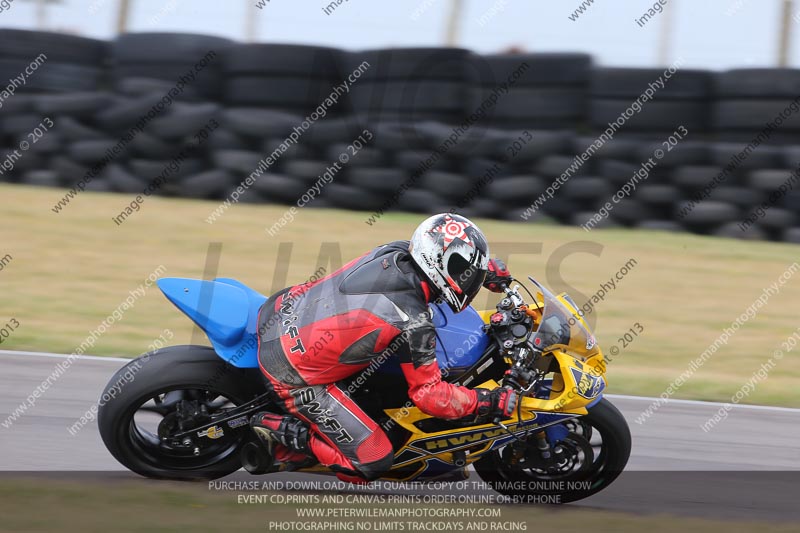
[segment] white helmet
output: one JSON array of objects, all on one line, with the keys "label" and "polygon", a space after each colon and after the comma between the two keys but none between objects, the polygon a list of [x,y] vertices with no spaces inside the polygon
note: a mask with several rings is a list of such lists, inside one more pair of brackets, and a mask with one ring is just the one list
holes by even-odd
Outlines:
[{"label": "white helmet", "polygon": [[486,277],[489,251],[485,236],[477,226],[466,218],[460,215],[443,213],[432,216],[420,224],[412,236],[409,248],[411,257],[441,298],[457,313],[465,309],[479,291]]}]

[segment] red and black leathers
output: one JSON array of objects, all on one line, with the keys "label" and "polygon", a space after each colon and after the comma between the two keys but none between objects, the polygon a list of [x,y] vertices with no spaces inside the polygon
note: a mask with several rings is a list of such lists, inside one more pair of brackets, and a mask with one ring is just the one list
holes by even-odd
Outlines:
[{"label": "red and black leathers", "polygon": [[259,318],[259,360],[262,371],[287,412],[309,423],[311,430],[308,446],[319,461],[351,480],[353,475],[372,480],[391,467],[393,455],[392,446],[382,429],[354,403],[336,383],[367,367],[390,346],[401,348],[390,351],[399,361],[409,387],[409,397],[423,412],[439,418],[457,419],[476,412],[476,391],[444,382],[434,353],[436,337],[428,304],[431,298],[430,290],[414,268],[408,252],[408,241],[396,241],[375,249],[316,282],[292,287],[271,297],[261,310]]}]

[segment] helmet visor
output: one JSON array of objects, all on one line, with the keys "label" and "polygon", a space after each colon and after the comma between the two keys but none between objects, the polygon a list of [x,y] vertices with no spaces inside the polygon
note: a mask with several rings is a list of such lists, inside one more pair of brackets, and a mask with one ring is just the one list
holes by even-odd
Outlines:
[{"label": "helmet visor", "polygon": [[455,283],[458,288],[459,296],[465,298],[464,303],[458,311],[465,309],[471,302],[477,294],[482,286],[488,271],[472,264],[459,254],[452,254],[448,262],[447,271],[451,280]]}]

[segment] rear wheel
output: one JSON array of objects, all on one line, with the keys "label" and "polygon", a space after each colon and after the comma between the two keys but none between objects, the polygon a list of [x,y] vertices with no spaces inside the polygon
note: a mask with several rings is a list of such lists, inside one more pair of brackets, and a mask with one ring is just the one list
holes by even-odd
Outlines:
[{"label": "rear wheel", "polygon": [[511,465],[510,457],[513,452],[512,445],[508,445],[486,456],[475,463],[476,472],[494,490],[504,495],[516,498],[521,502],[566,503],[583,499],[602,490],[615,480],[627,464],[631,448],[631,438],[628,426],[623,416],[608,400],[603,399],[588,410],[590,414],[561,424],[567,435],[555,443],[550,443],[550,450],[555,460],[543,461],[534,436],[529,437],[532,442],[526,449],[522,458],[518,458],[515,466]]},{"label": "rear wheel", "polygon": [[103,398],[109,399],[99,407],[98,423],[101,436],[109,452],[128,469],[147,477],[181,480],[214,479],[232,473],[241,467],[239,449],[253,437],[247,422],[233,428],[228,424],[216,426],[205,434],[195,431],[179,439],[172,436],[209,422],[211,417],[248,402],[264,391],[257,369],[239,369],[229,365],[219,358],[212,348],[200,346],[176,346],[150,353],[133,360],[115,374],[106,387]]}]

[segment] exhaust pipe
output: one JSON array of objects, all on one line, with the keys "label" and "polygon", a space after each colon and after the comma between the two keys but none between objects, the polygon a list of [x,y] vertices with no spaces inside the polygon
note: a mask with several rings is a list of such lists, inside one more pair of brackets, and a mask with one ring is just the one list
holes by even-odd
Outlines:
[{"label": "exhaust pipe", "polygon": [[247,472],[253,475],[262,475],[268,473],[271,469],[273,465],[273,458],[263,446],[256,442],[250,441],[245,444],[240,451],[240,455],[242,466]]}]

